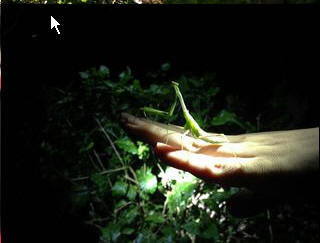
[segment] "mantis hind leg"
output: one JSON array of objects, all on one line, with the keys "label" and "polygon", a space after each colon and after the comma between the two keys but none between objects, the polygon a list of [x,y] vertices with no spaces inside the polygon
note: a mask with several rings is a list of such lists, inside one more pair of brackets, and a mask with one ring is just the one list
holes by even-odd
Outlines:
[{"label": "mantis hind leg", "polygon": [[[219,142],[221,141],[211,141],[214,142],[214,144],[222,144],[226,142],[226,143],[230,143],[229,139],[227,138],[225,134],[221,133],[222,134],[214,134],[212,135],[219,136],[223,137],[225,141]],[[204,139],[213,136],[211,135],[205,135],[197,137],[200,139]],[[237,157],[236,153],[232,150],[232,153],[235,158],[237,158]],[[210,143],[210,141],[204,140],[206,141]]]},{"label": "mantis hind leg", "polygon": [[[187,137],[185,136],[191,131],[189,129],[187,130],[182,134],[181,135],[181,149],[182,151],[184,147],[183,146],[183,140],[182,142],[183,137]],[[188,157],[187,160],[189,163],[190,159],[190,152],[191,151],[187,150],[186,149]]]},{"label": "mantis hind leg", "polygon": [[[169,134],[169,129],[167,129],[166,138],[166,143],[164,144],[168,144],[169,137],[170,133]],[[170,125],[168,124],[167,124],[168,126]]]},{"label": "mantis hind leg", "polygon": [[169,145],[168,144],[169,136],[172,134],[177,133],[175,131],[169,132],[168,128],[167,131],[165,132],[167,132],[165,136],[166,138],[165,144]]},{"label": "mantis hind leg", "polygon": [[[205,141],[210,143],[210,142],[215,144],[222,143],[226,143],[224,142],[230,143],[229,139],[223,134],[203,134],[197,138],[200,139],[201,139]],[[215,140],[211,139],[213,140],[209,139],[212,137],[215,136],[220,137],[220,136],[224,138],[224,141]]]},{"label": "mantis hind leg", "polygon": [[181,150],[183,150],[183,139],[182,141],[183,137],[187,137],[185,136],[191,131],[189,129],[187,130],[182,134],[181,135]]}]

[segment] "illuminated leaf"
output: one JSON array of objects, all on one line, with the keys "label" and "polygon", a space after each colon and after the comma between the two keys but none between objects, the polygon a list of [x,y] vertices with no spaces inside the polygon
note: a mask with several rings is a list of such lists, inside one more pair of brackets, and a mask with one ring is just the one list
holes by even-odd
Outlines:
[{"label": "illuminated leaf", "polygon": [[133,154],[137,154],[138,152],[138,150],[136,146],[130,139],[131,138],[126,137],[122,137],[124,138],[121,138],[115,141],[115,144],[121,149],[129,153]]},{"label": "illuminated leaf", "polygon": [[137,178],[139,182],[141,190],[149,194],[153,194],[156,191],[157,187],[157,177],[151,173],[151,168],[146,169],[146,171],[144,174],[144,168],[142,167],[138,170],[137,171]]},{"label": "illuminated leaf", "polygon": [[194,191],[197,186],[197,184],[193,182],[182,182],[174,185],[173,190],[169,192],[167,196],[167,200],[168,208],[170,213],[174,213],[178,207],[179,210],[183,210],[186,208],[189,197],[190,198]]},{"label": "illuminated leaf", "polygon": [[141,143],[143,142],[138,141],[137,144],[138,144],[138,148],[137,152],[139,159],[147,159],[149,156],[149,147],[145,144]]}]

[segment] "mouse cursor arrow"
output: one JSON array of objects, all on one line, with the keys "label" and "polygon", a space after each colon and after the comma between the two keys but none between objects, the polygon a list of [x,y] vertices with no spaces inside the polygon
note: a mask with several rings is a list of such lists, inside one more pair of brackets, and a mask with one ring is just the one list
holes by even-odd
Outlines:
[{"label": "mouse cursor arrow", "polygon": [[51,29],[55,28],[58,34],[60,34],[60,32],[58,28],[58,25],[60,25],[51,15]]}]

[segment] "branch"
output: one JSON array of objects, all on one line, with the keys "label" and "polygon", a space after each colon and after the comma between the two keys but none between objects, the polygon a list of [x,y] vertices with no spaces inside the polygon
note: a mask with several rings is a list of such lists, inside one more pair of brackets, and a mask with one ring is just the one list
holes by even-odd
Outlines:
[{"label": "branch", "polygon": [[[118,168],[109,170],[105,170],[101,172],[98,173],[102,175],[105,174],[112,173],[120,171],[125,170],[128,168],[126,167],[122,167]],[[85,180],[91,178],[88,176],[83,176],[85,177],[80,177],[71,179],[71,181],[78,181]]]},{"label": "branch", "polygon": [[124,163],[123,160],[120,155],[115,146],[110,137],[105,130],[98,119],[96,117],[95,119],[99,126],[101,131],[102,131],[110,143],[117,156],[119,160],[122,164],[124,167]]}]

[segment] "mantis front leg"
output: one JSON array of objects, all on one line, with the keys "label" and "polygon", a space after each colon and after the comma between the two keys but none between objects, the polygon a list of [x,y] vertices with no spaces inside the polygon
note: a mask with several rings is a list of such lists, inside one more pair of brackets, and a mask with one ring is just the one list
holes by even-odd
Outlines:
[{"label": "mantis front leg", "polygon": [[[175,96],[174,100],[170,107],[169,106],[169,111],[164,111],[156,109],[149,107],[145,107],[141,108],[145,115],[146,117],[146,113],[153,115],[156,115],[164,118],[169,119],[173,116],[173,113],[175,109],[177,101],[177,96]],[[166,144],[168,144],[169,135],[169,131],[167,128],[166,140]],[[169,125],[169,122],[166,124]]]},{"label": "mantis front leg", "polygon": [[[224,142],[229,142],[225,135],[223,133],[222,136],[226,139],[223,141],[219,141],[212,139],[208,138],[213,135],[210,135],[203,130],[201,129],[199,125],[191,115],[188,110],[186,106],[181,93],[179,89],[179,84],[173,81],[172,80],[172,85],[175,91],[175,98],[171,106],[170,107],[168,112],[159,110],[150,107],[146,107],[140,108],[145,112],[143,113],[147,113],[160,116],[169,119],[173,114],[178,98],[182,108],[183,114],[184,117],[186,122],[183,128],[187,131],[182,135],[184,136],[188,133],[190,132],[192,136],[212,144],[216,144],[219,145],[223,143]],[[222,134],[218,134],[219,137]],[[168,135],[167,138],[168,140]]]}]

